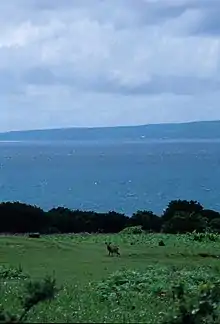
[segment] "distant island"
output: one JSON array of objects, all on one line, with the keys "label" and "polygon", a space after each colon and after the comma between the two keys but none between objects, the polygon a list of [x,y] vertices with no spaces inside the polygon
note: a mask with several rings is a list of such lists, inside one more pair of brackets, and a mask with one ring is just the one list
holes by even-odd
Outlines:
[{"label": "distant island", "polygon": [[73,140],[84,141],[92,141],[111,140],[115,141],[120,140],[129,141],[146,140],[150,139],[161,140],[186,139],[220,139],[220,121],[202,121],[200,122],[179,123],[167,124],[153,124],[137,126],[100,127],[94,128],[69,128],[51,129],[39,130],[15,131],[0,133],[0,141],[69,141]]}]

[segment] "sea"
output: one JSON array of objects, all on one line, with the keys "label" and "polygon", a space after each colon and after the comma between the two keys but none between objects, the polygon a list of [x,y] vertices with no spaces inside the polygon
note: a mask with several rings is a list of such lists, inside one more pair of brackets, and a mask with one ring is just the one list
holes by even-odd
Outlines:
[{"label": "sea", "polygon": [[171,200],[178,199],[197,200],[206,208],[220,211],[220,140],[186,140],[140,140],[134,141],[78,141],[44,142],[40,141],[0,142],[0,201],[18,201],[38,206],[46,210],[60,206],[72,209],[89,210],[101,212],[115,211],[124,213],[129,216],[138,210],[148,210],[160,215]]}]

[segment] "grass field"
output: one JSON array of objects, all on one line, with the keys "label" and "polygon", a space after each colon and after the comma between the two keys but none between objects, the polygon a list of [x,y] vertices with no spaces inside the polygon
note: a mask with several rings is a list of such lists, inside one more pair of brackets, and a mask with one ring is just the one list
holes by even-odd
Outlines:
[{"label": "grass field", "polygon": [[[220,254],[220,241],[213,242],[209,241],[198,242],[192,240],[191,235],[174,235],[152,234],[128,235],[75,235],[59,235],[43,236],[38,239],[33,239],[23,236],[0,236],[0,266],[17,267],[21,265],[24,272],[31,276],[31,278],[41,279],[47,274],[53,274],[57,280],[57,284],[61,289],[54,300],[50,303],[42,303],[31,311],[28,318],[30,322],[50,322],[133,323],[141,322],[159,324],[164,315],[175,307],[171,292],[172,285],[180,281],[184,282],[189,292],[193,294],[201,283],[218,279],[220,271],[220,260],[213,256]],[[25,279],[5,279],[1,278],[0,303],[15,313],[20,311],[19,299]],[[120,246],[121,257],[109,257],[106,250],[105,241],[110,241]],[[160,239],[164,240],[165,246],[157,246]]]}]

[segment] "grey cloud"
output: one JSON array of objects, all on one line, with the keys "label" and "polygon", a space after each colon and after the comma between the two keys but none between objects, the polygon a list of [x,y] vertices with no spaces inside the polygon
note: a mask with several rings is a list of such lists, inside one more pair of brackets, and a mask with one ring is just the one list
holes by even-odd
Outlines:
[{"label": "grey cloud", "polygon": [[[99,21],[103,20],[105,22],[113,18],[117,18],[117,13],[120,14],[123,25],[123,19],[127,20],[128,25],[133,23],[139,25],[157,23],[167,19],[178,17],[186,11],[191,9],[204,10],[220,10],[220,5],[219,0],[190,0],[180,1],[176,0],[160,1],[134,0],[73,0],[75,1],[63,0],[22,0],[22,4],[38,10],[51,10],[55,11],[60,10],[88,9]],[[125,17],[125,12],[127,12],[127,17]],[[120,22],[118,18],[118,25]]]},{"label": "grey cloud", "polygon": [[196,26],[192,32],[194,34],[208,36],[216,36],[220,35],[220,18],[219,20],[220,14],[220,4],[219,2],[219,7],[214,10],[215,9],[210,10],[210,9],[203,12],[203,16],[201,19],[200,24]]},{"label": "grey cloud", "polygon": [[[212,117],[220,116],[218,104],[220,96],[219,70],[220,66],[219,18],[220,0],[202,0],[78,0],[8,0],[0,2],[0,101],[1,105],[0,122],[3,116],[10,116],[10,125],[16,124],[16,128],[35,127],[35,123],[44,127],[50,126],[51,120],[58,125],[68,123],[84,125],[93,124],[105,125],[111,121],[117,124],[134,122],[134,110],[136,122],[147,122],[168,121],[167,112],[177,120],[185,118],[202,118],[211,117],[209,109],[212,106]],[[24,118],[29,110],[32,121]],[[146,107],[151,107],[146,115],[146,113]],[[63,114],[65,108],[69,113]],[[163,105],[163,115],[160,113]],[[193,115],[189,112],[193,109]]]},{"label": "grey cloud", "polygon": [[67,0],[19,0],[19,6],[14,6],[14,0],[9,0],[0,2],[0,11],[5,13],[4,15],[0,15],[0,21],[7,21],[11,20],[12,22],[27,21],[46,21],[49,16],[66,13],[66,19],[69,13],[70,14],[69,18],[71,21],[71,15],[75,14],[78,10],[100,23],[109,23],[113,24],[115,28],[126,28],[141,27],[145,25],[153,25],[169,19],[175,18],[182,14],[190,6],[183,4],[169,3],[159,2],[150,2],[142,0],[73,0],[75,1]]},{"label": "grey cloud", "polygon": [[9,71],[6,69],[0,69],[0,95],[11,95],[18,94],[22,93],[23,89],[23,85],[20,84],[19,80],[19,76],[12,72],[13,71]]},{"label": "grey cloud", "polygon": [[73,72],[70,74],[63,73],[62,69],[51,67],[35,66],[37,67],[30,68],[22,74],[21,79],[26,85],[43,86],[53,86],[57,85],[60,86],[64,85],[70,87],[77,87],[83,89],[83,85],[87,82],[88,84],[88,79],[85,78]]},{"label": "grey cloud", "polygon": [[194,27],[190,32],[194,35],[212,36],[219,35],[220,31],[220,19],[219,21],[220,13],[220,1],[218,0],[188,0],[190,1],[186,1],[182,8],[185,7],[185,10],[196,10],[200,12],[201,16],[201,18],[198,24],[194,26]]},{"label": "grey cloud", "polygon": [[168,93],[175,95],[196,95],[201,94],[218,91],[220,90],[220,82],[210,79],[202,79],[195,77],[168,76],[165,77],[159,76],[153,76],[149,82],[145,82],[138,85],[127,85],[117,84],[117,82],[108,81],[104,82],[100,80],[102,82],[96,83],[96,91],[117,93],[123,95],[127,95],[131,96],[136,95],[156,95]]},{"label": "grey cloud", "polygon": [[185,6],[189,7],[187,8],[198,9],[215,9],[219,8],[219,4],[220,5],[218,0],[187,0],[189,1],[185,1]]},{"label": "grey cloud", "polygon": [[23,81],[27,83],[28,84],[33,84],[37,85],[37,84],[41,85],[56,84],[58,80],[56,78],[53,72],[49,68],[45,68],[40,66],[38,67],[31,68],[24,72],[24,73],[22,77]]},{"label": "grey cloud", "polygon": [[61,0],[63,1],[57,0],[52,0],[54,1],[48,0],[22,0],[26,3],[31,7],[35,9],[42,10],[53,10],[71,8],[75,8],[81,5],[87,5],[92,2],[90,1],[86,0],[76,0],[72,1],[68,0]]},{"label": "grey cloud", "polygon": [[79,75],[75,72],[70,75],[60,75],[59,73],[48,68],[37,67],[28,70],[24,75],[23,79],[27,84],[40,85],[65,85],[71,88],[72,87],[86,91],[93,91],[99,93],[107,93],[133,96],[140,95],[154,95],[168,93],[175,95],[193,95],[219,91],[220,89],[220,81],[212,79],[204,78],[170,75],[164,76],[156,75],[152,75],[149,81],[136,83],[135,81],[125,84],[119,79],[113,78],[109,75],[100,74],[87,76]]},{"label": "grey cloud", "polygon": [[24,21],[31,21],[35,23],[47,23],[49,18],[55,18],[59,17],[71,22],[74,16],[78,14],[85,17],[89,17],[94,20],[102,24],[110,23],[117,29],[126,29],[141,28],[144,26],[161,24],[163,22],[178,18],[188,10],[200,10],[204,15],[199,24],[192,29],[192,34],[211,34],[219,33],[219,22],[220,4],[219,0],[190,0],[180,1],[176,0],[170,1],[121,0],[61,0],[19,0],[19,6],[14,5],[14,0],[0,1],[0,12],[5,13],[0,16],[0,22],[10,21],[12,23]]}]

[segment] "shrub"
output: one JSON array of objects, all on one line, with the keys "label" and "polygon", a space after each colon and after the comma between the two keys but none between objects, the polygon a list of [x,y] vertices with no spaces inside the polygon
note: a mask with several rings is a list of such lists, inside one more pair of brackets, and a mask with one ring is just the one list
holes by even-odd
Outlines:
[{"label": "shrub", "polygon": [[144,210],[142,211],[138,210],[137,212],[133,214],[129,221],[129,222],[131,225],[132,226],[138,226],[138,225],[142,226],[143,230],[145,231],[149,231],[160,232],[162,223],[161,217],[160,217],[156,215],[151,211]]},{"label": "shrub", "polygon": [[120,232],[120,234],[126,234],[130,235],[135,234],[141,234],[145,233],[143,229],[142,230],[142,226],[129,226],[131,227],[127,227]]},{"label": "shrub", "polygon": [[199,214],[203,211],[203,207],[199,202],[191,200],[192,201],[182,200],[174,200],[170,201],[162,216],[163,222],[165,222],[171,220],[176,214],[183,213],[189,214],[193,213],[195,214]]},{"label": "shrub", "polygon": [[31,233],[27,236],[30,238],[40,238],[40,233]]},{"label": "shrub", "polygon": [[218,240],[219,239],[219,235],[217,233],[209,232],[201,233],[197,233],[196,231],[192,231],[194,232],[190,235],[194,241],[200,241],[198,242],[207,241],[212,241],[214,242]]},{"label": "shrub", "polygon": [[24,273],[22,268],[20,264],[18,267],[11,267],[2,265],[1,267],[0,265],[0,279],[9,279],[7,280],[16,279],[24,279],[29,277],[28,275]]},{"label": "shrub", "polygon": [[185,287],[183,283],[179,283],[179,284],[173,287],[173,298],[177,299],[178,303],[177,303],[175,315],[168,315],[162,323],[163,324],[186,324],[184,323],[197,324],[208,323],[210,324],[219,323],[220,317],[219,318],[220,295],[220,281],[216,281],[218,282],[202,284],[199,288],[197,292],[197,296],[194,298],[186,293]]},{"label": "shrub", "polygon": [[211,229],[219,233],[220,233],[220,218],[216,218],[210,221],[210,225]]},{"label": "shrub", "polygon": [[165,246],[165,244],[163,240],[160,240],[158,243],[159,246]]},{"label": "shrub", "polygon": [[152,298],[157,295],[157,296],[169,287],[170,283],[169,274],[170,276],[170,268],[156,268],[153,266],[149,266],[145,272],[138,271],[132,270],[119,270],[109,275],[107,278],[100,282],[95,284],[95,288],[98,295],[101,301],[116,301],[118,304],[122,298],[127,298],[129,294],[131,298],[135,295],[139,295],[152,294]]},{"label": "shrub", "polygon": [[206,230],[207,226],[207,219],[198,214],[180,211],[180,212],[175,213],[172,218],[171,218],[163,224],[162,230],[166,233],[174,233],[172,234],[180,233],[184,233],[196,231],[203,232]]},{"label": "shrub", "polygon": [[114,300],[114,299],[118,300],[119,299],[128,292],[135,291],[140,293],[143,289],[146,289],[149,283],[149,278],[148,276],[137,271],[127,270],[120,270],[122,271],[117,271],[113,273],[105,280],[97,284],[97,290],[98,294],[102,301],[103,300]]},{"label": "shrub", "polygon": [[20,323],[26,321],[29,311],[34,307],[40,303],[43,302],[52,300],[55,296],[55,295],[58,290],[56,287],[56,281],[50,277],[45,277],[45,279],[41,281],[30,281],[25,284],[24,295],[20,297],[20,301],[22,309],[21,310],[21,314],[15,314],[17,315],[12,314],[3,308],[0,309],[0,323]]}]

